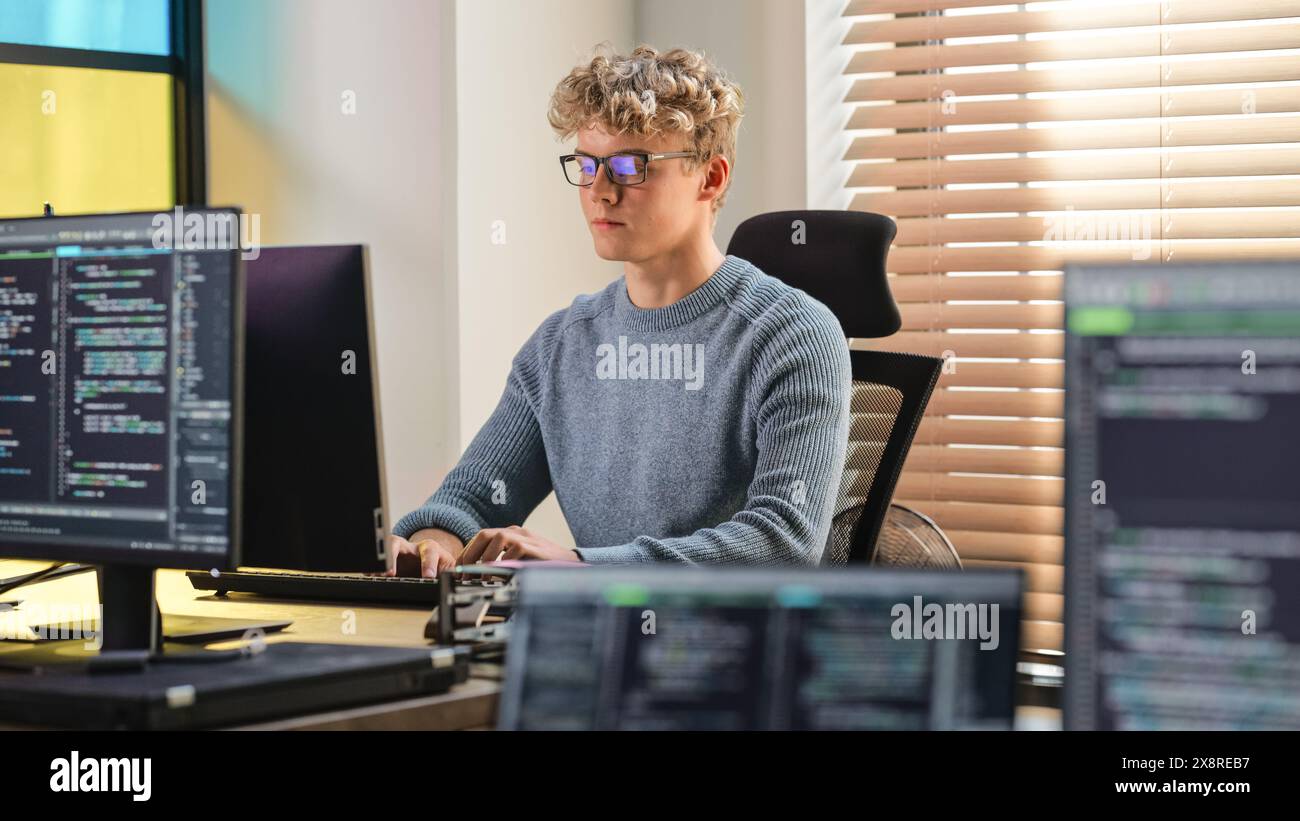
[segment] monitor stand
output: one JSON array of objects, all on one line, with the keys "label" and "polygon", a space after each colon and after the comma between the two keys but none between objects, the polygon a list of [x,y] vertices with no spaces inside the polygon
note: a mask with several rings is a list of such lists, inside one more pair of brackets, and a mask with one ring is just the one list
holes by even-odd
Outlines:
[{"label": "monitor stand", "polygon": [[152,567],[108,564],[97,569],[101,609],[93,629],[88,624],[67,622],[36,626],[38,636],[33,647],[0,653],[0,668],[33,670],[51,667],[84,667],[89,670],[143,669],[148,662],[166,656],[181,660],[205,661],[239,657],[239,651],[206,651],[200,645],[205,642],[244,637],[258,638],[288,626],[291,622],[252,622],[228,619],[202,619],[182,617],[184,629],[175,639],[164,636],[164,621],[157,604],[155,590],[155,571]]}]

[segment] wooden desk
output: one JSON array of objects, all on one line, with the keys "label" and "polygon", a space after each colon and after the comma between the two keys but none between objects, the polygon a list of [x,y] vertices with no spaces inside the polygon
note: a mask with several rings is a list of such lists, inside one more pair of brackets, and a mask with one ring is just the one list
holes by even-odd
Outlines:
[{"label": "wooden desk", "polygon": [[[156,594],[163,613],[203,617],[217,617],[254,621],[293,620],[285,631],[265,637],[268,645],[285,641],[378,645],[420,648],[430,646],[422,634],[431,609],[421,606],[406,608],[278,600],[235,594],[223,599],[193,588],[182,571],[162,570],[156,573]],[[234,729],[404,729],[427,730],[480,729],[494,726],[500,684],[494,681],[472,679],[444,694],[373,704],[255,724]],[[17,589],[1,599],[22,599],[24,609],[34,605],[70,607],[97,601],[95,574],[85,573]],[[6,560],[0,562],[0,576],[7,577],[37,569],[49,563]],[[0,654],[31,645],[0,641]],[[21,725],[0,725],[0,729],[22,729]],[[235,646],[239,643],[218,643],[212,647]]]},{"label": "wooden desk", "polygon": [[[429,646],[422,633],[430,611],[424,607],[396,608],[265,599],[236,593],[223,600],[205,591],[195,591],[181,571],[165,570],[157,572],[157,597],[165,613],[262,621],[293,619],[294,623],[283,633],[267,636],[267,643],[298,641],[418,647]],[[230,729],[427,730],[487,729],[495,725],[500,684],[495,681],[472,679],[444,694],[343,709],[259,723]],[[49,605],[97,601],[94,573],[88,573],[18,589],[4,597]],[[1022,729],[1061,729],[1061,710],[1018,706],[1015,725]],[[0,576],[10,576],[41,568],[45,562],[0,561]],[[0,653],[28,645],[0,642]],[[0,723],[0,730],[24,728]],[[211,646],[236,646],[232,643]]]}]

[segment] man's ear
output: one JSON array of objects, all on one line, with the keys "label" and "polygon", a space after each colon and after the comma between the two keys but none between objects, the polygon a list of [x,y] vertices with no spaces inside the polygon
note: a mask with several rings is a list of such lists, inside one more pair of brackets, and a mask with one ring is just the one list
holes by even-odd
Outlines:
[{"label": "man's ear", "polygon": [[705,175],[701,190],[701,199],[716,199],[725,189],[730,176],[730,164],[726,157],[721,155],[716,155],[709,160],[705,170]]}]

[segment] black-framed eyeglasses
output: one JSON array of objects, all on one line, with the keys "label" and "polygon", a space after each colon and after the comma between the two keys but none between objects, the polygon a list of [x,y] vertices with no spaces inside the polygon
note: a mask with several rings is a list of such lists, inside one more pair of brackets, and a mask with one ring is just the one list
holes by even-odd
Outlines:
[{"label": "black-framed eyeglasses", "polygon": [[696,156],[695,152],[681,151],[655,154],[639,152],[622,152],[604,157],[581,154],[564,155],[559,158],[567,181],[574,186],[585,187],[593,184],[601,164],[603,164],[608,178],[611,182],[621,185],[636,185],[645,182],[648,163],[656,160]]}]

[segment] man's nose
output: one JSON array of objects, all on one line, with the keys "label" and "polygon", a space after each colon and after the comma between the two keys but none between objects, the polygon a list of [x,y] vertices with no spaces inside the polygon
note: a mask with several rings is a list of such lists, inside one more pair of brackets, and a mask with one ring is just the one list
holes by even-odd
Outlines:
[{"label": "man's nose", "polygon": [[597,168],[595,179],[589,189],[592,202],[607,201],[611,203],[616,203],[621,195],[621,187],[610,181],[603,165]]}]

